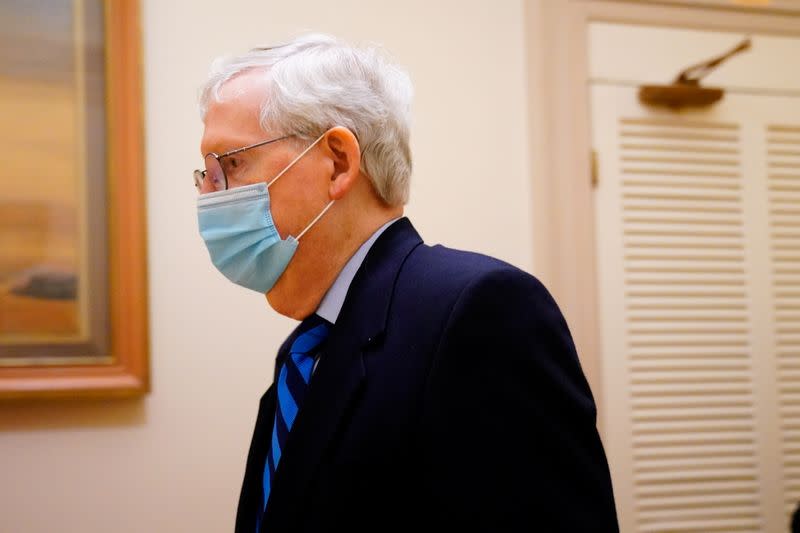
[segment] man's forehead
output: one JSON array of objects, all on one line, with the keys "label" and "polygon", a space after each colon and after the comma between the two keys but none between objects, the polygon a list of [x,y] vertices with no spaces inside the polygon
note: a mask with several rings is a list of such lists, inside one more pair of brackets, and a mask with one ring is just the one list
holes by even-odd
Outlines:
[{"label": "man's forehead", "polygon": [[260,107],[265,96],[264,80],[247,74],[243,74],[228,81],[221,88],[218,100],[212,100],[208,105],[204,119],[205,128],[201,146],[201,153],[219,152],[238,147],[240,142],[245,144],[255,137],[259,138],[264,135],[259,122]]}]

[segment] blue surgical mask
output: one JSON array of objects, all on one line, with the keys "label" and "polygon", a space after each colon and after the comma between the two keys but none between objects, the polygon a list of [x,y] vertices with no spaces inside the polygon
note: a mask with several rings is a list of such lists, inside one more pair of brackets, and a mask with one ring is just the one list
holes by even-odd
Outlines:
[{"label": "blue surgical mask", "polygon": [[285,270],[296,251],[300,239],[325,213],[334,204],[333,200],[317,215],[297,237],[289,236],[285,239],[281,239],[273,220],[270,208],[270,198],[268,188],[313,147],[323,137],[320,137],[300,154],[269,183],[262,182],[232,189],[204,194],[198,197],[198,218],[200,233],[204,240],[213,263],[221,273],[234,283],[261,293],[268,293]]}]

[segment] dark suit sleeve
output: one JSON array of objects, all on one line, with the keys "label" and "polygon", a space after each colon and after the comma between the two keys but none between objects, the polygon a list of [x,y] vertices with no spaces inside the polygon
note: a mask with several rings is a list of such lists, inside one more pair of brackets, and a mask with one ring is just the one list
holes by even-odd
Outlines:
[{"label": "dark suit sleeve", "polygon": [[596,429],[596,408],[582,371],[565,320],[548,292],[535,278],[519,270],[510,268],[481,276],[464,288],[453,308],[430,371],[425,395],[418,452],[423,500],[438,526],[451,531],[480,531],[605,532],[618,531],[614,500],[606,457]]}]

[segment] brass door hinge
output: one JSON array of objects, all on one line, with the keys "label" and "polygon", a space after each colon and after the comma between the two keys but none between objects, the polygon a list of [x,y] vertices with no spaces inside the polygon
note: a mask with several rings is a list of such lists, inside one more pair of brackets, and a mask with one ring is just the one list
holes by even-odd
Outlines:
[{"label": "brass door hinge", "polygon": [[597,187],[599,183],[599,176],[597,158],[597,153],[595,150],[591,150],[590,155],[590,160],[591,184],[593,188]]}]

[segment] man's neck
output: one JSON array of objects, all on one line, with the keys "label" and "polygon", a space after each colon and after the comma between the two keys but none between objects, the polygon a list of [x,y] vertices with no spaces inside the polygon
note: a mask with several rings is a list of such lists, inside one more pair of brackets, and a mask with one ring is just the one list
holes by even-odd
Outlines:
[{"label": "man's neck", "polygon": [[347,294],[356,274],[376,241],[398,218],[393,218],[375,231],[356,251],[350,258],[336,277],[332,285],[325,294],[315,313],[332,324],[336,324]]},{"label": "man's neck", "polygon": [[[287,270],[267,296],[268,303],[279,313],[301,321],[315,311],[347,262],[366,240],[378,229],[390,220],[402,216],[403,211],[402,207],[384,209],[375,212],[373,216],[367,217],[362,213],[357,218],[359,224],[328,224],[323,227],[335,234],[325,235],[322,231],[315,235],[316,240],[301,241],[299,246],[308,245],[301,253],[300,249]],[[322,243],[328,243],[324,248]]]}]

